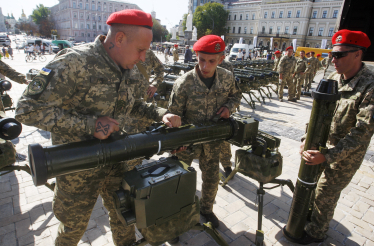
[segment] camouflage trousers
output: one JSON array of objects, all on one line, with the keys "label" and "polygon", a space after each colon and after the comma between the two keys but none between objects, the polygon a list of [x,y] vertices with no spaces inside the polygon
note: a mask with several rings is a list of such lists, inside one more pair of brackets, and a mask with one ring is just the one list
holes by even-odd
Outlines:
[{"label": "camouflage trousers", "polygon": [[329,228],[329,224],[333,217],[335,208],[339,199],[341,192],[350,182],[354,175],[361,165],[363,157],[359,160],[353,161],[343,161],[329,165],[322,173],[319,179],[315,193],[315,197],[313,205],[313,211],[310,223],[306,225],[305,230],[311,237],[322,239],[325,235]]},{"label": "camouflage trousers", "polygon": [[314,73],[306,73],[305,75],[304,90],[305,91],[309,91],[311,89],[311,85],[313,81],[314,77]]},{"label": "camouflage trousers", "polygon": [[231,144],[225,141],[221,144],[221,150],[219,154],[219,159],[221,163],[222,167],[227,168],[225,167],[230,167],[232,166],[231,161],[232,154],[231,153]]},{"label": "camouflage trousers", "polygon": [[120,164],[104,167],[80,172],[59,177],[56,178],[56,184],[54,192],[53,204],[53,211],[56,217],[60,222],[57,236],[55,242],[55,246],[70,246],[78,244],[86,229],[95,204],[99,195],[101,195],[104,205],[108,211],[114,245],[132,245],[136,239],[134,226],[124,226],[119,219],[115,210],[114,200],[112,194],[119,188],[122,181],[123,173],[127,171],[125,166]]},{"label": "camouflage trousers", "polygon": [[221,142],[216,142],[212,143],[202,144],[196,146],[192,154],[188,151],[184,151],[176,154],[180,161],[184,161],[187,165],[191,165],[193,159],[199,159],[199,166],[202,173],[202,186],[200,204],[200,211],[203,213],[211,213],[213,210],[213,204],[218,190],[219,180],[219,154],[221,150]]},{"label": "camouflage trousers", "polygon": [[298,74],[296,74],[294,78],[294,83],[296,86],[296,93],[295,97],[298,99],[300,99],[301,93],[301,89],[305,79],[305,73],[304,75]]},{"label": "camouflage trousers", "polygon": [[295,84],[294,84],[292,76],[283,76],[283,79],[281,80],[279,80],[279,88],[278,95],[279,99],[283,99],[283,95],[284,85],[287,84],[288,88],[288,99],[293,99],[295,96]]}]

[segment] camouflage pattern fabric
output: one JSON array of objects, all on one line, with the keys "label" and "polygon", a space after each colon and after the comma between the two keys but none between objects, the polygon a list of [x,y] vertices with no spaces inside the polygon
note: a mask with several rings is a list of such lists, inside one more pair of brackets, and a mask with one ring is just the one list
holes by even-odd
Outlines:
[{"label": "camouflage pattern fabric", "polygon": [[322,66],[326,69],[328,66],[332,64],[332,58],[327,57],[325,58],[321,61]]},{"label": "camouflage pattern fabric", "polygon": [[295,96],[295,85],[293,81],[293,77],[292,76],[295,69],[296,63],[296,58],[292,56],[291,57],[285,56],[284,56],[280,59],[279,64],[279,69],[278,67],[279,74],[282,74],[283,78],[282,80],[279,80],[279,84],[278,93],[279,99],[283,99],[283,93],[284,85],[287,84],[288,88],[288,99],[293,99]]},{"label": "camouflage pattern fabric", "polygon": [[273,71],[279,71],[279,63],[282,57],[282,55],[280,58],[276,58],[275,56],[274,62]]},{"label": "camouflage pattern fabric", "polygon": [[233,66],[231,62],[227,61],[224,59],[221,64],[218,65],[218,66],[227,70],[233,73],[234,75],[234,70]]},{"label": "camouflage pattern fabric", "polygon": [[[213,85],[209,90],[200,79],[195,68],[186,73],[176,80],[169,101],[168,110],[173,113],[181,116],[186,123],[190,123],[197,124],[212,119],[220,107],[226,106],[232,114],[240,103],[241,97],[241,92],[234,80],[232,73],[224,69],[217,67],[214,80]],[[191,154],[186,151],[176,154],[183,161],[190,165],[193,159],[198,158],[203,180],[202,191],[202,197],[200,201],[202,213],[208,213],[212,212],[214,199],[218,188],[219,178],[219,154],[221,150],[221,141],[219,142],[204,144],[196,146]]]},{"label": "camouflage pattern fabric", "polygon": [[0,60],[0,74],[4,75],[10,79],[21,84],[23,84],[27,82],[26,77],[25,75],[20,73],[16,71],[7,64]]},{"label": "camouflage pattern fabric", "polygon": [[14,146],[12,142],[6,140],[0,139],[0,171],[1,169],[2,168],[11,165],[16,162],[16,151]]},{"label": "camouflage pattern fabric", "polygon": [[173,58],[174,62],[177,62],[179,59],[178,48],[174,48],[172,54],[173,52]]},{"label": "camouflage pattern fabric", "polygon": [[[24,124],[37,127],[52,133],[52,144],[60,144],[93,139],[97,117],[107,116],[118,120],[122,129],[126,124],[125,120],[128,116],[153,119],[159,121],[167,111],[136,99],[134,95],[138,94],[139,81],[144,79],[140,72],[136,71],[136,67],[132,70],[121,70],[108,55],[102,44],[106,36],[98,36],[93,43],[88,44],[60,51],[52,61],[33,80],[25,90],[17,105],[16,114],[16,119]],[[110,166],[67,175],[57,178],[54,200],[54,212],[61,222],[56,240],[56,245],[76,245],[85,231],[92,210],[100,193],[104,200],[104,205],[108,208],[114,245],[124,245],[135,240],[134,232],[132,227],[125,227],[118,219],[114,210],[114,201],[110,193],[119,187],[123,171],[120,167]]]},{"label": "camouflage pattern fabric", "polygon": [[302,58],[304,59],[298,58],[297,60],[295,70],[294,84],[296,85],[296,96],[294,96],[298,99],[300,99],[301,93],[301,88],[304,82],[305,78],[305,74],[300,74],[303,73],[304,73],[307,68],[308,64],[308,61],[306,57]]},{"label": "camouflage pattern fabric", "polygon": [[328,165],[322,173],[317,185],[313,212],[311,218],[311,222],[305,228],[307,233],[316,238],[323,238],[328,230],[330,221],[333,217],[334,211],[341,192],[350,182],[352,178],[360,166],[363,160],[372,136],[374,132],[374,73],[368,69],[366,65],[363,65],[360,71],[345,85],[341,75],[334,72],[328,78],[339,81],[339,92],[342,93],[341,98],[337,103],[329,134],[327,145],[328,149],[325,155]]},{"label": "camouflage pattern fabric", "polygon": [[155,77],[153,83],[152,81],[152,85],[157,87],[159,85],[163,82],[164,70],[163,64],[161,62],[157,57],[152,50],[147,50],[146,53],[145,62],[140,62],[146,69],[148,75],[150,78],[152,70],[154,71]]}]

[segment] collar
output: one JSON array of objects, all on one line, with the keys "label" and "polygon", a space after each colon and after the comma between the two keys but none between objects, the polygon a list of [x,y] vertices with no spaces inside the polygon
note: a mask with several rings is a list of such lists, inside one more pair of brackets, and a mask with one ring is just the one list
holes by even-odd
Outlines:
[{"label": "collar", "polygon": [[359,81],[362,74],[366,72],[367,68],[367,66],[363,63],[362,62],[362,66],[360,70],[351,80],[348,84],[344,85],[343,86],[342,80],[343,82],[343,77],[342,73],[339,77],[338,84],[339,82],[339,87],[342,87],[338,90],[341,91],[353,91],[357,85],[357,84]]},{"label": "collar", "polygon": [[99,54],[107,61],[108,65],[113,67],[117,70],[122,73],[121,69],[120,68],[109,55],[105,49],[104,48],[103,43],[106,38],[106,36],[104,35],[100,35],[95,38],[94,45]]},{"label": "collar", "polygon": [[220,87],[220,82],[218,78],[218,73],[217,68],[216,68],[214,81],[212,87],[210,89],[206,87],[206,86],[201,80],[198,74],[197,69],[198,63],[193,70],[193,75],[194,81],[195,81],[201,86],[206,89],[205,92],[209,92],[211,90],[215,87],[217,86]]}]

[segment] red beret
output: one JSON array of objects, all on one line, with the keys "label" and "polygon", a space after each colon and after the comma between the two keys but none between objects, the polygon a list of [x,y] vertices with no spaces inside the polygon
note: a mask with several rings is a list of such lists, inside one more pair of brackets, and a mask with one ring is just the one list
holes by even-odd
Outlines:
[{"label": "red beret", "polygon": [[321,54],[317,54],[316,57],[321,57]]},{"label": "red beret", "polygon": [[276,50],[274,54],[281,54],[281,53],[278,49],[277,52]]},{"label": "red beret", "polygon": [[219,36],[213,35],[206,35],[201,38],[194,44],[193,49],[194,51],[212,54],[216,54],[224,51],[225,49],[225,44],[223,40]]},{"label": "red beret", "polygon": [[151,29],[153,25],[152,16],[148,13],[135,9],[128,9],[124,10],[112,13],[108,18],[107,22],[107,25],[118,24],[124,24],[142,26]]},{"label": "red beret", "polygon": [[174,47],[178,47],[178,44],[174,44]]},{"label": "red beret", "polygon": [[343,45],[356,47],[363,48],[368,48],[371,44],[370,40],[366,34],[360,31],[352,31],[344,29],[335,33],[332,38],[332,42],[333,46]]},{"label": "red beret", "polygon": [[290,49],[294,50],[293,49],[293,48],[294,47],[290,46],[285,50],[288,51]]}]

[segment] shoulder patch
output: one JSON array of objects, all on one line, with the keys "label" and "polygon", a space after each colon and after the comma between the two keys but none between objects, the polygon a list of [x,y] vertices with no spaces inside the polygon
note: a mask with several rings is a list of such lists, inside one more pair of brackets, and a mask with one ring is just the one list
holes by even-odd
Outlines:
[{"label": "shoulder patch", "polygon": [[31,96],[34,96],[39,94],[43,92],[48,83],[47,81],[47,77],[45,76],[36,76],[33,80],[29,85],[27,89],[27,94]]},{"label": "shoulder patch", "polygon": [[48,69],[44,67],[44,69],[43,67],[40,71],[41,74],[45,75],[49,75],[49,74],[51,71],[51,69]]}]

